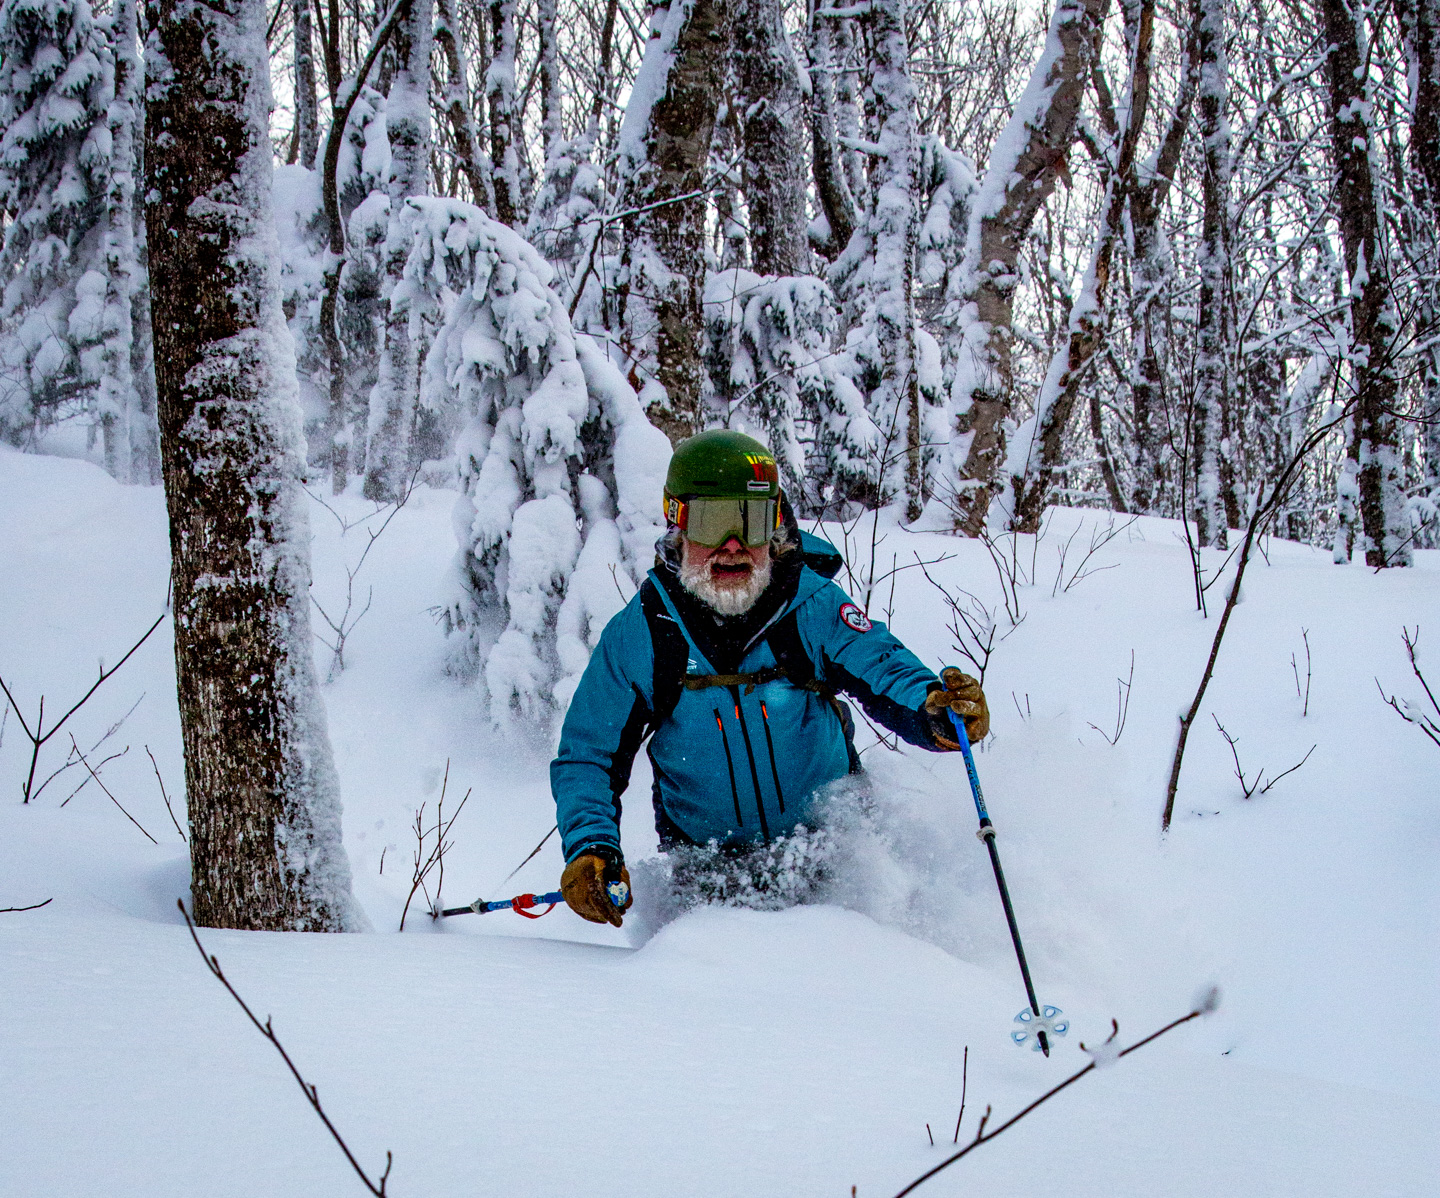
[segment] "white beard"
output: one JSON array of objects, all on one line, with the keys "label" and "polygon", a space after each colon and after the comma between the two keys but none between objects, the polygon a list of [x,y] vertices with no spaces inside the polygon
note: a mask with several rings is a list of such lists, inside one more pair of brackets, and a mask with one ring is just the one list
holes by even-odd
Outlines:
[{"label": "white beard", "polygon": [[678,576],[683,587],[722,616],[734,616],[744,614],[754,605],[771,581],[771,562],[767,559],[763,565],[752,570],[748,580],[743,586],[720,586],[714,581],[708,560],[693,566],[683,563],[679,566]]}]

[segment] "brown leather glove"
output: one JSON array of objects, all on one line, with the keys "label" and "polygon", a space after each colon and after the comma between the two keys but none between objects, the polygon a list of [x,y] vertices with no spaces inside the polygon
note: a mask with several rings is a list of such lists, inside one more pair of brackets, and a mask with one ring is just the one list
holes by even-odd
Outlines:
[{"label": "brown leather glove", "polygon": [[623,907],[616,907],[606,890],[606,875],[609,870],[611,881],[617,875],[629,890],[630,878],[623,862],[612,863],[596,853],[584,852],[567,865],[562,876],[561,889],[568,906],[585,920],[596,923],[609,923],[616,927],[622,926],[622,913],[632,905],[633,896],[627,896]]},{"label": "brown leather glove", "polygon": [[925,710],[932,718],[932,733],[937,744],[948,750],[960,749],[946,711],[953,711],[964,720],[968,737],[972,743],[980,742],[988,733],[990,726],[988,706],[979,681],[955,668],[946,668],[940,674],[945,690],[934,690],[928,695],[924,705]]}]

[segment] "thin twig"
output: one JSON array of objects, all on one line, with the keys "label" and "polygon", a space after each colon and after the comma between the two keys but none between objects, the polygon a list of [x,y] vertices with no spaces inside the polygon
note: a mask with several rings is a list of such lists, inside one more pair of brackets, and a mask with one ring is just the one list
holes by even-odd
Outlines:
[{"label": "thin twig", "polygon": [[522,862],[516,867],[511,872],[494,890],[498,891],[504,887],[517,873],[537,855],[548,841],[558,830],[558,824],[549,831]]},{"label": "thin twig", "polygon": [[122,813],[154,844],[158,844],[154,837],[126,810],[108,789],[80,750],[71,733],[73,750],[96,783]]},{"label": "thin twig", "polygon": [[167,593],[166,605],[156,620],[120,659],[114,666],[107,670],[101,665],[97,679],[85,693],[47,732],[44,728],[43,695],[40,700],[36,726],[33,732],[4,679],[0,676],[0,688],[15,711],[23,729],[33,746],[27,779],[22,789],[23,803],[28,803],[32,797],[32,788],[40,750],[95,693],[101,685],[116,673],[144,644],[159,626],[169,612],[170,597]]},{"label": "thin twig", "polygon": [[1132,648],[1129,675],[1124,679],[1117,678],[1117,718],[1113,737],[1091,722],[1087,725],[1098,732],[1113,746],[1117,743],[1123,732],[1128,716],[1128,704],[1132,688],[1135,663],[1135,652]]},{"label": "thin twig", "polygon": [[965,1045],[962,1063],[962,1097],[954,1135],[951,1143],[957,1143],[966,1103],[966,1094],[968,1087],[968,1045]]},{"label": "thin twig", "polygon": [[[904,1198],[926,1181],[965,1156],[980,1145],[995,1138],[1044,1103],[1097,1068],[1097,1062],[1093,1059],[1089,1064],[1042,1095],[990,1132],[985,1131],[991,1111],[988,1106],[975,1137],[966,1147],[921,1175],[898,1192],[895,1198]],[[1215,997],[1213,991],[1200,1006],[1118,1053],[1118,1057],[1123,1057],[1143,1047],[1172,1030],[1215,1009]]]},{"label": "thin twig", "polygon": [[0,913],[13,913],[29,911],[39,909],[52,902],[54,898],[48,898],[42,902],[26,906],[0,908]]},{"label": "thin twig", "polygon": [[1291,664],[1295,679],[1297,694],[1303,701],[1302,718],[1308,717],[1308,704],[1310,695],[1312,672],[1311,650],[1308,641],[1308,629],[1302,628],[1302,639],[1304,643],[1307,661],[1307,670],[1303,693],[1301,689],[1296,655],[1292,653]]},{"label": "thin twig", "polygon": [[188,837],[178,821],[172,807],[157,764],[147,744],[145,750],[151,761],[162,794],[162,798],[174,825],[182,840],[188,844]]},{"label": "thin twig", "polygon": [[274,1032],[270,1016],[262,1024],[224,974],[216,957],[206,953],[198,937],[195,926],[182,900],[177,900],[177,905],[187,925],[191,938],[210,972],[225,988],[235,1000],[250,1021],[272,1045],[281,1057],[311,1106],[371,1194],[379,1198],[384,1198],[393,1160],[391,1152],[386,1151],[386,1167],[378,1182],[374,1182],[358,1162],[346,1143],[325,1112],[319,1100],[317,1086],[307,1082]]}]

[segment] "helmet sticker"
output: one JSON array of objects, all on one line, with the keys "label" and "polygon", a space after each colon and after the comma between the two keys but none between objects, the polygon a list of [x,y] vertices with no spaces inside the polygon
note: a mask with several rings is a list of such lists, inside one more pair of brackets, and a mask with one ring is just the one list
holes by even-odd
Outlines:
[{"label": "helmet sticker", "polygon": [[840,619],[846,626],[857,632],[868,632],[873,627],[872,623],[861,609],[853,603],[846,603],[839,610]]}]

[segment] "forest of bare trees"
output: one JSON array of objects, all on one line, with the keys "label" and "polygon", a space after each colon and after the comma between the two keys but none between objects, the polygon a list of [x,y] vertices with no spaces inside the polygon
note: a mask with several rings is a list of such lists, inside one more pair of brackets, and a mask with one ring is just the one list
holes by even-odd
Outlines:
[{"label": "forest of bare trees", "polygon": [[310,659],[303,484],[398,505],[419,479],[457,490],[457,587],[442,614],[458,670],[482,682],[494,719],[563,710],[602,627],[644,579],[669,445],[708,426],[738,427],[771,444],[801,517],[846,516],[893,504],[906,519],[973,537],[1037,533],[1054,503],[1181,519],[1200,576],[1201,552],[1269,530],[1376,568],[1409,566],[1414,548],[1440,545],[1440,0],[1185,0],[1058,0],[1052,10],[1005,0],[678,0],[646,6],[634,0],[229,0],[202,10],[175,0],[6,0],[0,9],[0,436],[25,449],[78,440],[122,482],[166,482],[174,550],[178,662],[191,794],[213,798],[195,824],[197,895],[203,919],[248,921],[221,874],[206,882],[208,848],[232,863],[257,829],[274,832],[272,922],[338,928],[351,920],[332,763]]},{"label": "forest of bare trees", "polygon": [[[311,470],[383,501],[424,461],[456,460],[473,419],[454,376],[427,363],[455,301],[437,273],[433,303],[418,302],[416,199],[429,196],[471,206],[529,242],[575,335],[592,339],[671,440],[715,423],[757,431],[781,452],[799,507],[812,513],[902,500],[913,518],[929,503],[962,532],[1037,528],[1048,502],[1187,517],[1202,544],[1220,545],[1326,414],[1343,417],[1307,461],[1280,522],[1285,534],[1381,565],[1405,565],[1411,546],[1434,544],[1440,378],[1435,331],[1436,59],[1433,4],[1307,3],[1060,1],[1052,12],[1003,1],[869,0],[849,5],[753,0],[576,3],[569,0],[276,1],[266,15],[284,308],[294,340]],[[140,167],[136,73],[155,70],[133,7],[90,8],[84,0],[11,0],[0,28],[5,151],[0,176],[6,223],[0,426],[13,442],[35,444],[66,421],[92,429],[117,476],[155,477],[146,234],[130,180]],[[74,110],[47,124],[34,114],[63,100]],[[37,67],[42,45],[61,47],[60,66]],[[609,455],[591,436],[582,473]],[[510,367],[475,361],[471,368],[500,379]]]}]

